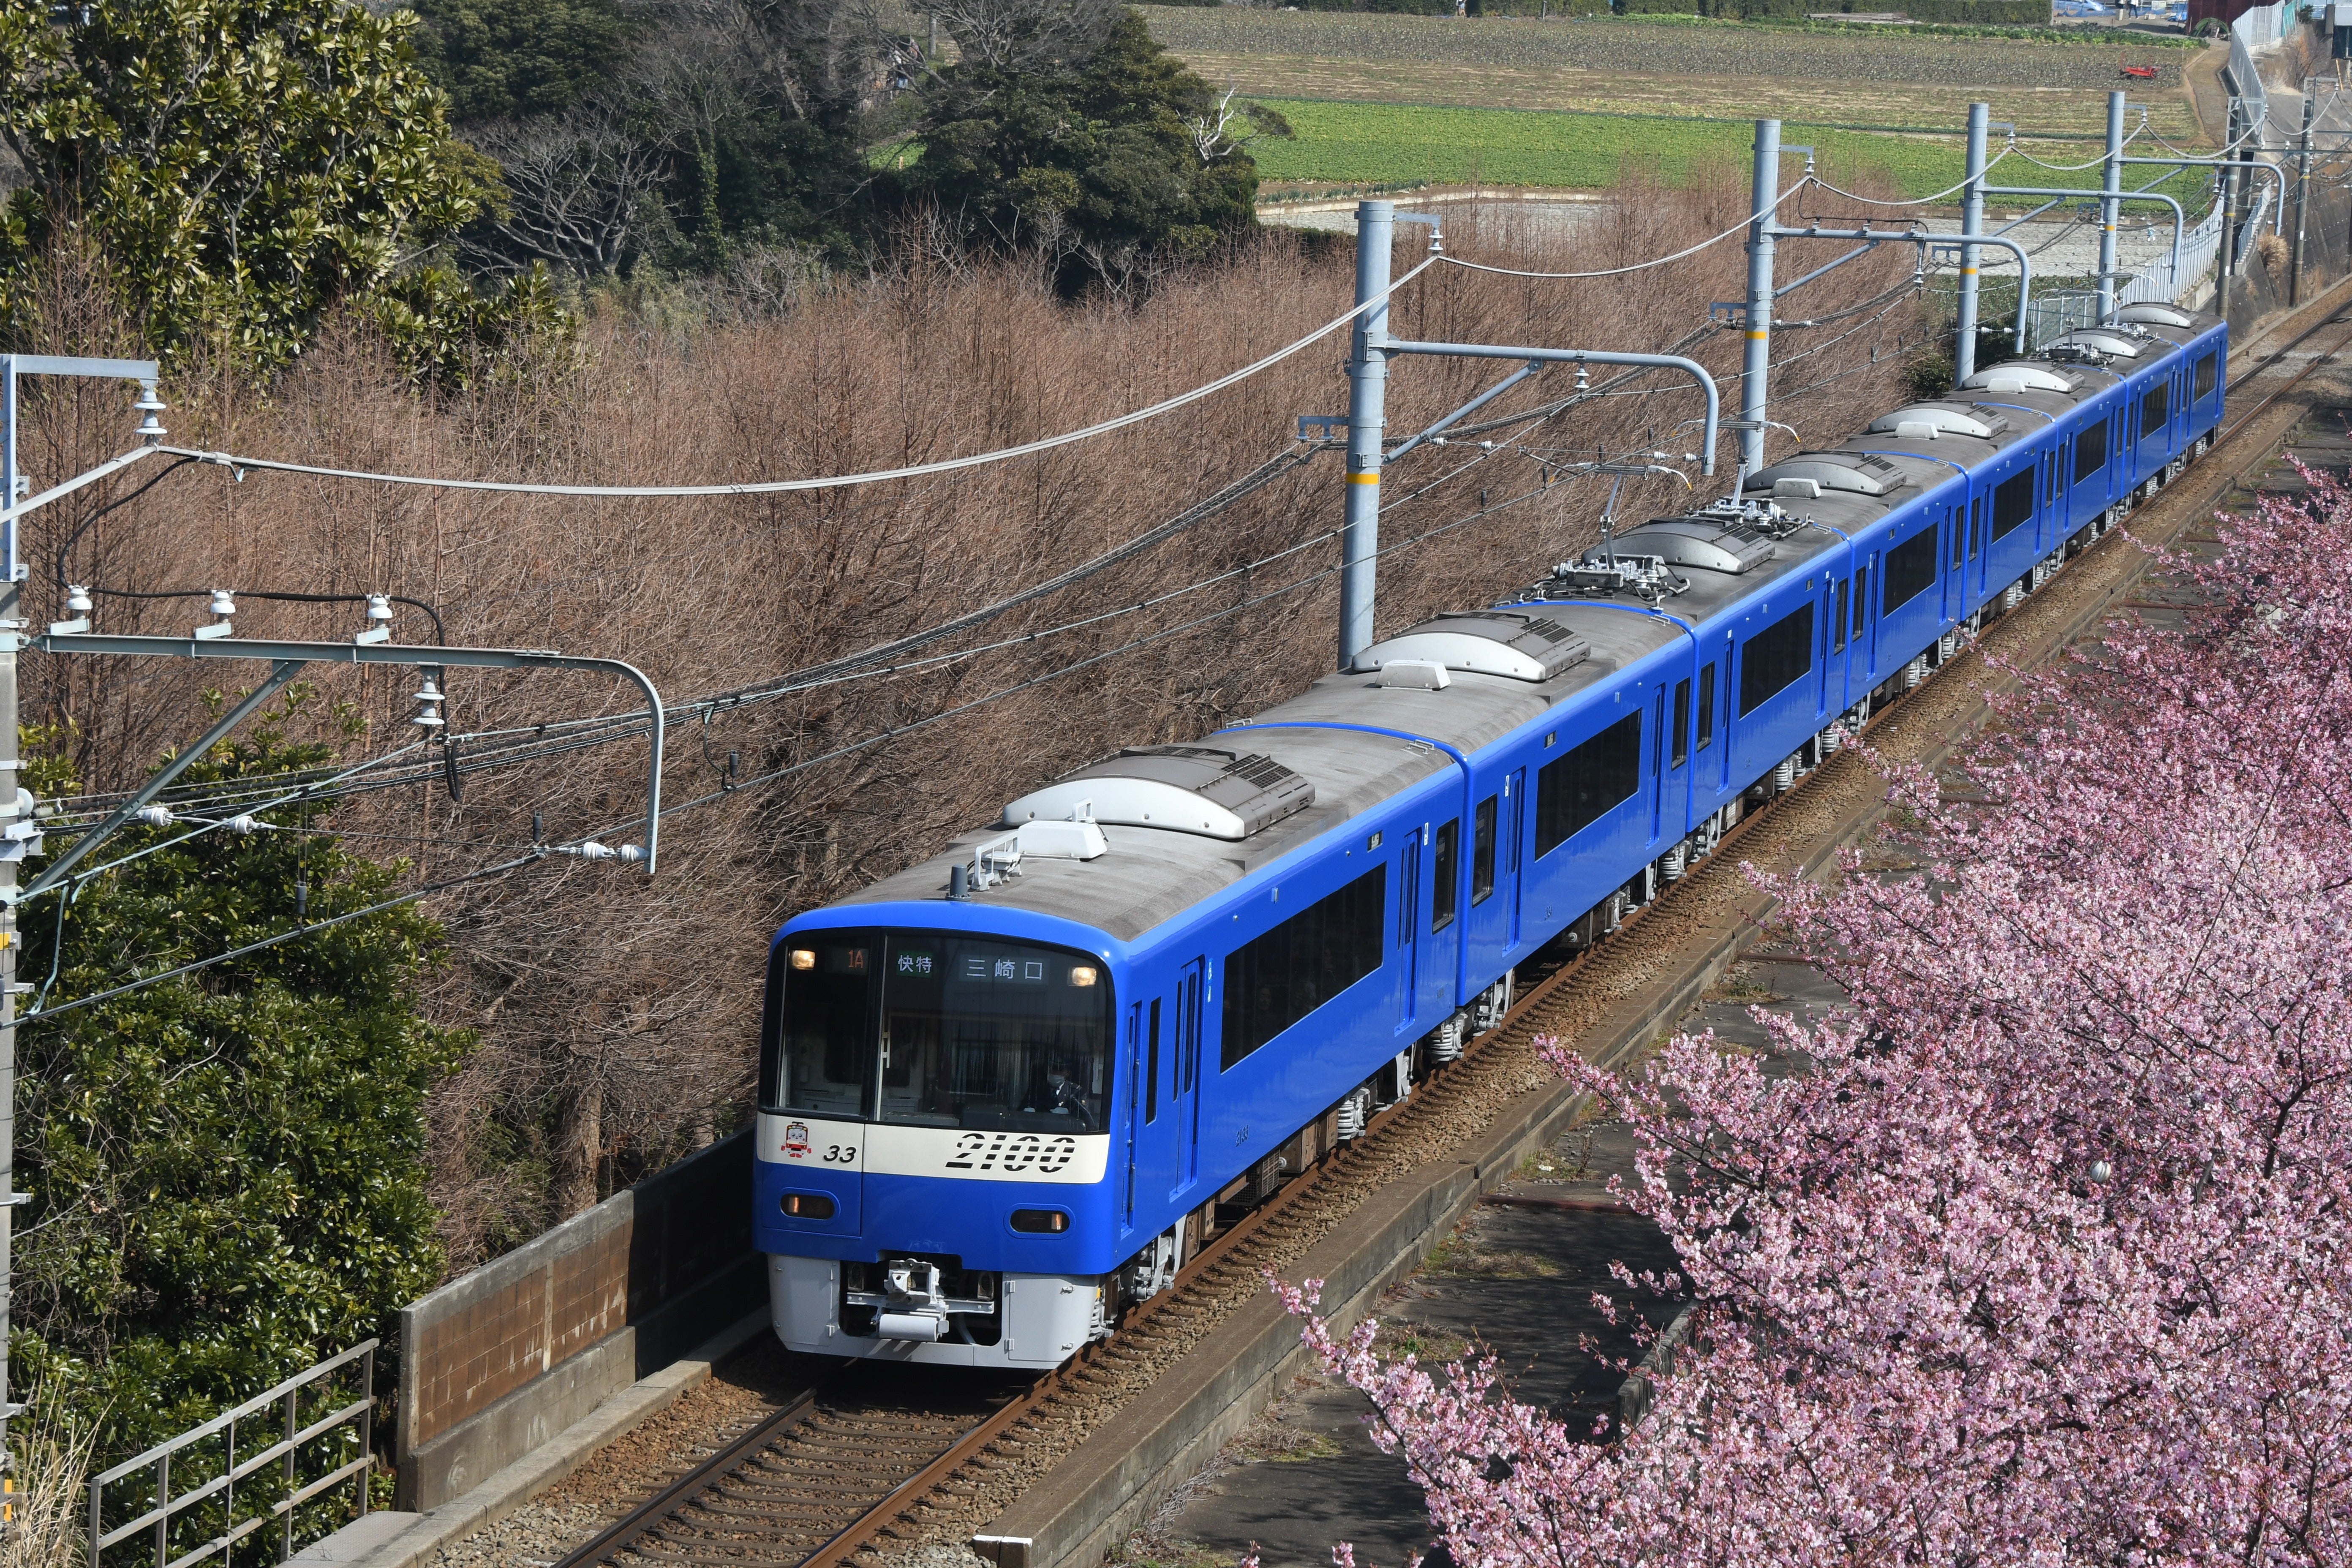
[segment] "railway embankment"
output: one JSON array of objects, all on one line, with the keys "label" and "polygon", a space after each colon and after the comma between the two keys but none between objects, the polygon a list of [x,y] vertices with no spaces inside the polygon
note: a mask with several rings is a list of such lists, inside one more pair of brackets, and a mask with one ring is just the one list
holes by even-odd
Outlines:
[{"label": "railway embankment", "polygon": [[[1481,1047],[1381,1119],[1372,1135],[1310,1169],[1119,1335],[1052,1377],[1009,1421],[851,1526],[829,1554],[873,1563],[916,1549],[958,1555],[974,1539],[1003,1568],[1097,1561],[1258,1416],[1301,1367],[1295,1327],[1263,1289],[1263,1272],[1323,1276],[1342,1321],[1359,1318],[1454,1233],[1459,1222],[1558,1140],[1578,1110],[1573,1098],[1535,1058],[1537,1037],[1560,1036],[1599,1061],[1622,1060],[1677,1023],[1765,931],[1773,911],[1738,863],[1817,872],[1869,829],[1883,807],[1883,785],[1857,756],[1835,756],[1609,943],[1538,983]],[[1872,726],[1872,745],[1890,759],[1934,763],[1982,719],[2008,668],[2032,666],[2087,636],[2139,591],[2154,547],[2179,541],[2270,460],[2306,406],[2300,390],[2314,369],[2352,342],[2347,283],[2239,344],[2231,419],[2217,449],[2015,609]],[[635,1411],[698,1408],[709,1364],[688,1360],[613,1393],[467,1489],[402,1523],[397,1538],[347,1560],[385,1568],[481,1558],[455,1543],[545,1490]],[[745,1399],[705,1401],[724,1420],[711,1432],[677,1431],[646,1457],[642,1476],[604,1476],[599,1518],[620,1512],[744,1430]],[[580,1510],[502,1547],[502,1561],[554,1561],[594,1523]],[[407,1379],[451,1375],[424,1335]],[[567,1298],[550,1259],[542,1259],[541,1315]],[[472,1415],[530,1391],[528,1375]],[[541,1333],[542,1373],[555,1370],[554,1340]],[[509,1325],[529,1316],[517,1297]]]}]

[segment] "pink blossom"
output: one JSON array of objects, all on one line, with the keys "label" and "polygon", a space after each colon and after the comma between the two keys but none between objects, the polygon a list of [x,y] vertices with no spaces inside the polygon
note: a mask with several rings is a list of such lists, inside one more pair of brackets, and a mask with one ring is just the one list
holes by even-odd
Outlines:
[{"label": "pink blossom", "polygon": [[1410,1465],[1443,1540],[1463,1568],[1597,1563],[2341,1563],[2352,1561],[2352,495],[2315,475],[2310,498],[2228,523],[2221,556],[2168,561],[2201,598],[2183,628],[2115,627],[2097,656],[2024,680],[2001,733],[1966,759],[1973,801],[1948,805],[1923,770],[1889,770],[1916,878],[1847,873],[1835,888],[1777,882],[1792,932],[1852,996],[1853,1014],[1808,1024],[1759,1014],[1804,1072],[1775,1081],[1754,1057],[1678,1037],[1633,1081],[1611,1079],[1555,1043],[1549,1058],[1633,1128],[1640,1153],[1621,1194],[1673,1242],[1678,1278],[1642,1283],[1689,1296],[1694,1333],[1633,1432],[1577,1431],[1511,1398],[1491,1361],[1430,1369],[1374,1354],[1370,1323],[1339,1339],[1315,1315],[1315,1289],[1277,1287],[1322,1363],[1370,1397],[1375,1439]]}]

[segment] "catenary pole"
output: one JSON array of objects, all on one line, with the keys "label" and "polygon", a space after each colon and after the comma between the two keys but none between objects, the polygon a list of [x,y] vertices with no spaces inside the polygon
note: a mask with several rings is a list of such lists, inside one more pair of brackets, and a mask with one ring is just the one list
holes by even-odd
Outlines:
[{"label": "catenary pole", "polygon": [[[0,506],[10,513],[0,524],[0,1473],[13,1473],[6,1441],[7,1422],[26,1408],[9,1398],[7,1346],[12,1320],[14,1208],[27,1199],[14,1188],[16,998],[18,991],[19,924],[15,913],[19,860],[41,844],[23,804],[30,798],[21,790],[17,651],[26,646],[22,585],[29,572],[22,559],[23,513],[18,510],[32,487],[17,468],[20,375],[29,374],[135,380],[145,389],[139,406],[151,412],[139,434],[152,445],[167,434],[152,416],[163,406],[153,394],[158,370],[155,362],[0,354]],[[0,1524],[0,1538],[14,1526]]]},{"label": "catenary pole", "polygon": [[1756,121],[1749,229],[1748,292],[1744,319],[1745,341],[1741,384],[1739,484],[1733,492],[1738,495],[1748,475],[1763,467],[1770,326],[1774,304],[1774,214],[1778,205],[1780,121],[1776,119]]},{"label": "catenary pole", "polygon": [[2118,89],[2108,94],[2103,195],[2100,210],[2098,318],[2103,324],[2114,321],[2116,305],[2117,231],[2119,220],[2126,95]]},{"label": "catenary pole", "polygon": [[[1987,149],[1990,104],[1978,101],[1969,105],[1966,145],[1965,185],[1961,216],[1961,233],[1967,237],[1981,234],[1983,227]],[[1978,329],[1979,277],[1979,248],[1973,245],[1963,245],[1960,255],[1960,275],[1954,354],[1955,384],[1963,384],[1974,374]]]},{"label": "catenary pole", "polygon": [[1343,535],[1339,668],[1347,670],[1373,641],[1381,459],[1385,424],[1386,341],[1394,205],[1388,201],[1364,200],[1358,205],[1358,241],[1355,304],[1379,301],[1355,318],[1349,364],[1350,393]]},{"label": "catenary pole", "polygon": [[2300,304],[2300,291],[2305,254],[2312,142],[2315,119],[2315,99],[2306,80],[2303,100],[2303,113],[2297,155],[2297,176],[2295,204],[2296,225],[2292,252],[2289,284],[2289,306]]}]

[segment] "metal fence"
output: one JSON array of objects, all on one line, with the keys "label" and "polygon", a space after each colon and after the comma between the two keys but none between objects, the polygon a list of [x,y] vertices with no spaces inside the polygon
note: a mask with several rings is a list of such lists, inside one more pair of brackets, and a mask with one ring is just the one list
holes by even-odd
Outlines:
[{"label": "metal fence", "polygon": [[[209,1421],[101,1474],[89,1481],[88,1568],[184,1568],[211,1561],[226,1565],[266,1560],[268,1543],[262,1532],[275,1526],[279,1563],[292,1557],[300,1534],[314,1540],[340,1525],[348,1515],[322,1496],[349,1481],[357,1514],[365,1515],[368,1503],[375,1339],[371,1339]],[[240,1458],[239,1426],[249,1428],[260,1419],[278,1429],[274,1439]],[[202,1479],[175,1493],[174,1469],[184,1479],[192,1468]],[[344,1398],[338,1388],[355,1375],[357,1386]],[[116,1503],[109,1509],[108,1489],[116,1489]]]}]

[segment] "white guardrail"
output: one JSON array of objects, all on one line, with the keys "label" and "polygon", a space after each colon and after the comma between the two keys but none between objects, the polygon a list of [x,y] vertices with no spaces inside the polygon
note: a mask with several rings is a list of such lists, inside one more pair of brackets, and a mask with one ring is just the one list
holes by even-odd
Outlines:
[{"label": "white guardrail", "polygon": [[[181,1568],[215,1560],[227,1565],[236,1544],[269,1526],[278,1526],[279,1563],[289,1560],[297,1546],[297,1510],[344,1482],[352,1483],[357,1514],[368,1511],[375,1339],[370,1339],[207,1422],[95,1477],[89,1482],[88,1568],[142,1559],[141,1568]],[[108,1528],[107,1489],[134,1492],[121,1484],[136,1478],[136,1495],[151,1500],[142,1511]],[[238,1426],[270,1417],[278,1437],[239,1458]],[[311,1521],[325,1534],[342,1521],[327,1516]],[[173,1492],[175,1456],[187,1489]],[[357,1386],[342,1395],[337,1386],[355,1373]],[[337,1511],[323,1504],[311,1514],[331,1515]],[[186,1486],[190,1468],[202,1479]]]}]

